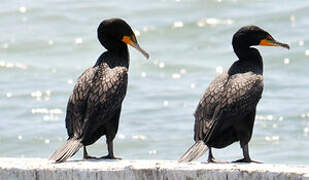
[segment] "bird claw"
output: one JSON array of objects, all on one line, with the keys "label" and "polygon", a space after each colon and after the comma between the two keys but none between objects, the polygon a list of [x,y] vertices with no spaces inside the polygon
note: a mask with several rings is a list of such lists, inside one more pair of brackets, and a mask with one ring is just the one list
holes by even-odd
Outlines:
[{"label": "bird claw", "polygon": [[237,161],[232,161],[232,163],[253,163],[262,164],[262,162],[256,161],[250,159],[242,158],[244,159],[235,160]]},{"label": "bird claw", "polygon": [[105,156],[100,157],[100,159],[111,159],[116,160],[120,160],[123,158],[114,157],[116,156],[107,155]]},{"label": "bird claw", "polygon": [[208,159],[208,161],[206,162],[201,162],[202,164],[215,163],[219,164],[222,163],[220,164],[227,163],[229,162],[227,161],[219,160],[215,160],[213,157],[212,159]]},{"label": "bird claw", "polygon": [[84,155],[84,159],[99,159],[97,157],[93,156],[86,155],[85,157]]},{"label": "bird claw", "polygon": [[213,160],[208,160],[208,163],[216,163],[220,164],[221,162],[221,164],[225,163],[229,163],[227,162],[229,161],[219,160],[211,159]]}]

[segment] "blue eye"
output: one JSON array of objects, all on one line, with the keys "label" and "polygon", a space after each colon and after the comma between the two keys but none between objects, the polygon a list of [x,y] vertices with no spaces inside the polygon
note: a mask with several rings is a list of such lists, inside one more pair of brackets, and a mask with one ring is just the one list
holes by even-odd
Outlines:
[{"label": "blue eye", "polygon": [[269,40],[273,40],[273,39],[269,34],[269,37],[268,35],[266,39]]},{"label": "blue eye", "polygon": [[132,34],[131,39],[132,41],[136,43],[137,41],[135,36],[133,35]]}]

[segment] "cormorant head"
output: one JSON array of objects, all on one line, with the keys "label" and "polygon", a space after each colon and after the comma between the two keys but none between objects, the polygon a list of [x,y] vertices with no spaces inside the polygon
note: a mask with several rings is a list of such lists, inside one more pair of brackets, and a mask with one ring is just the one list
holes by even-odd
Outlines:
[{"label": "cormorant head", "polygon": [[100,42],[106,49],[111,50],[115,50],[121,48],[127,44],[129,44],[140,52],[148,59],[149,57],[148,53],[143,50],[139,45],[136,39],[136,37],[133,31],[129,25],[123,20],[118,18],[110,18],[112,19],[107,19],[101,22],[99,26],[97,31],[98,35],[98,38]]},{"label": "cormorant head", "polygon": [[252,25],[250,26],[245,26],[241,28],[234,34],[232,43],[235,51],[235,48],[239,49],[248,48],[251,46],[261,45],[262,46],[280,46],[288,49],[290,48],[288,44],[282,43],[275,40],[269,33],[262,29],[256,26]]}]

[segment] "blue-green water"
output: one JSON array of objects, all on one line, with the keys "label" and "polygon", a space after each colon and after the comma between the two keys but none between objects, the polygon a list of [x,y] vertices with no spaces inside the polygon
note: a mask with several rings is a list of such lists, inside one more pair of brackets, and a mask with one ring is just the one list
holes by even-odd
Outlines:
[{"label": "blue-green water", "polygon": [[[47,157],[64,142],[67,136],[64,121],[67,101],[77,78],[86,68],[93,65],[98,57],[104,50],[97,41],[96,29],[101,20],[112,17],[123,17],[135,30],[140,45],[151,54],[151,59],[147,60],[134,49],[130,48],[131,58],[128,93],[123,106],[118,135],[114,142],[116,155],[126,159],[177,159],[193,142],[193,113],[205,89],[222,68],[226,70],[237,58],[232,51],[231,40],[234,32],[244,25],[255,24],[270,32],[276,39],[291,44],[291,50],[273,47],[258,47],[264,59],[264,69],[265,87],[262,99],[259,103],[254,133],[250,143],[250,152],[253,159],[269,163],[309,164],[309,86],[308,73],[309,61],[309,2],[300,0],[295,1],[285,0],[134,0],[105,1],[49,0],[40,1],[30,0],[1,0],[0,12],[0,156],[19,157]],[[213,151],[216,159],[233,160],[240,158],[242,154],[239,144],[235,143],[227,148]],[[106,154],[105,140],[103,138],[89,148],[89,154],[100,156]],[[81,158],[81,152],[74,157]]]}]

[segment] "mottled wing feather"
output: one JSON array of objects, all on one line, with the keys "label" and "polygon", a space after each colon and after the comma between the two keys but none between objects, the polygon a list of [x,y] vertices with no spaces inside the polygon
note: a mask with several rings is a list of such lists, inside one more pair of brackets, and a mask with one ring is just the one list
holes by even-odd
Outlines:
[{"label": "mottled wing feather", "polygon": [[75,134],[80,134],[81,128],[83,124],[84,119],[87,105],[87,101],[89,94],[90,91],[92,87],[92,82],[98,68],[96,67],[91,67],[84,71],[84,73],[79,77],[67,104],[67,111],[65,120],[67,131],[69,138],[70,138]]},{"label": "mottled wing feather", "polygon": [[218,124],[221,126],[228,126],[234,122],[229,122],[229,118],[225,115],[233,116],[237,116],[241,117],[243,116],[255,107],[261,97],[263,89],[263,79],[261,75],[258,75],[251,72],[246,72],[248,73],[236,74],[229,77],[227,73],[223,73],[216,77],[210,84],[200,102],[195,112],[194,140],[202,140],[207,141],[211,136],[213,131],[216,129]]},{"label": "mottled wing feather", "polygon": [[[98,128],[107,122],[114,114],[113,112],[120,108],[123,100],[126,94],[127,82],[128,76],[127,72],[127,68],[123,67],[116,67],[112,69],[106,68],[102,68],[106,70],[102,72],[102,75],[97,76],[93,83],[92,91],[90,91],[87,104],[88,104],[83,130],[84,130],[83,139],[91,138],[92,132],[95,132],[97,127]],[[94,123],[96,127],[91,126]]]},{"label": "mottled wing feather", "polygon": [[[93,90],[90,92],[88,102],[94,108],[99,108],[104,111],[113,111],[120,106],[124,98],[126,93],[127,83],[127,69],[122,67],[117,67],[112,69],[108,69],[105,71],[103,76],[99,76],[100,79],[95,80]],[[99,112],[101,113],[99,114],[105,114],[103,113]]]},{"label": "mottled wing feather", "polygon": [[[91,133],[87,133],[90,124],[96,124],[98,127],[106,121],[103,120],[108,120],[108,115],[112,115],[113,111],[120,107],[126,93],[127,83],[127,68],[121,67],[117,67],[110,69],[106,64],[102,63],[101,65],[96,67],[90,68],[83,73],[79,78],[70,97],[67,108],[66,125],[69,137],[74,136],[78,138],[87,134],[91,135]],[[93,132],[95,129],[93,127]]]},{"label": "mottled wing feather", "polygon": [[226,106],[227,110],[238,110],[237,114],[245,112],[252,109],[253,106],[255,110],[255,106],[258,102],[261,97],[263,89],[263,79],[262,75],[259,75],[249,72],[247,73],[241,74],[237,74],[233,75],[229,81],[228,86],[228,87],[225,98],[227,99],[227,103]]}]

